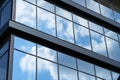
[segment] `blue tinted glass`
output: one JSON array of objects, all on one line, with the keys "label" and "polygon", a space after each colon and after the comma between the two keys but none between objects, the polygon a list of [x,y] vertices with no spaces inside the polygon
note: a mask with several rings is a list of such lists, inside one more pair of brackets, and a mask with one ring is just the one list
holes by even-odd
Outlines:
[{"label": "blue tinted glass", "polygon": [[87,5],[87,9],[88,8],[98,13],[100,13],[99,6],[99,2],[98,4],[97,0],[86,0]]},{"label": "blue tinted glass", "polygon": [[46,0],[37,0],[37,5],[47,10],[54,12],[54,5],[50,3],[45,1]]},{"label": "blue tinted glass", "polygon": [[96,24],[92,22],[89,22],[89,25],[90,29],[91,29],[103,34],[103,28],[101,26]]},{"label": "blue tinted glass", "polygon": [[79,80],[95,80],[95,77],[90,75],[79,72]]},{"label": "blue tinted glass", "polygon": [[74,23],[75,36],[75,40],[76,44],[87,49],[91,50],[90,40],[89,31],[88,29],[79,25],[75,24]]},{"label": "blue tinted glass", "polygon": [[106,40],[108,51],[109,57],[120,62],[120,47],[118,42],[108,38],[106,38]]},{"label": "blue tinted glass", "polygon": [[78,60],[78,70],[91,74],[95,75],[94,74],[94,65],[85,61],[81,60]]},{"label": "blue tinted glass", "polygon": [[95,32],[91,31],[91,39],[92,43],[93,51],[105,56],[107,56],[107,53],[105,44],[105,40],[104,36]]},{"label": "blue tinted glass", "polygon": [[96,76],[97,76],[106,80],[112,80],[111,76],[110,71],[101,67],[96,66]]},{"label": "blue tinted glass", "polygon": [[16,20],[15,18],[16,21],[26,25],[33,28],[36,28],[36,7],[34,5],[30,4],[29,3],[22,0],[16,0]]},{"label": "blue tinted glass", "polygon": [[59,7],[56,7],[56,14],[57,14],[66,18],[72,20],[72,14],[69,12]]},{"label": "blue tinted glass", "polygon": [[113,20],[114,18],[113,17],[113,13],[111,9],[105,6],[101,5],[100,4],[101,13],[102,15]]},{"label": "blue tinted glass", "polygon": [[31,3],[36,4],[36,0],[24,0],[30,2]]},{"label": "blue tinted glass", "polygon": [[11,2],[9,2],[2,11],[1,22],[1,27],[3,27],[10,18],[11,14]]},{"label": "blue tinted glass", "polygon": [[61,39],[65,40],[69,42],[74,43],[73,29],[72,22],[65,19],[61,17],[58,17],[57,15],[57,37]]},{"label": "blue tinted glass", "polygon": [[120,13],[119,13],[115,11],[114,10],[114,14],[115,20],[116,22],[120,23]]},{"label": "blue tinted glass", "polygon": [[58,80],[58,71],[57,73],[58,69],[57,71],[57,65],[51,62],[41,59],[38,58],[37,61],[38,59],[38,65],[37,63],[38,67],[37,69],[38,73],[38,80]]},{"label": "blue tinted glass", "polygon": [[30,53],[34,55],[36,55],[36,44],[27,40],[17,37],[15,37],[15,39],[14,48],[17,49],[24,51],[28,53]]},{"label": "blue tinted glass", "polygon": [[6,42],[0,50],[0,57],[8,50],[9,46],[9,42]]},{"label": "blue tinted glass", "polygon": [[67,66],[71,67],[76,69],[76,58],[70,56],[62,53],[58,53],[58,61],[59,63],[64,65]]},{"label": "blue tinted glass", "polygon": [[32,56],[28,55],[18,51],[14,51],[13,64],[13,65],[12,80],[36,80],[36,58]]},{"label": "blue tinted glass", "polygon": [[52,35],[55,36],[56,36],[56,35],[55,31],[56,33],[55,25],[55,15],[49,12],[39,8],[37,8],[38,12],[37,10],[38,17],[37,15],[37,21],[38,25],[37,23],[38,30],[39,30]]},{"label": "blue tinted glass", "polygon": [[7,65],[8,61],[8,53],[7,53],[1,58],[0,59],[0,80],[8,80],[6,79],[7,75],[7,67],[8,63]]},{"label": "blue tinted glass", "polygon": [[5,7],[8,2],[12,0],[4,0],[4,3],[2,4],[2,8]]},{"label": "blue tinted glass", "polygon": [[73,20],[74,22],[86,27],[88,27],[88,21],[85,19],[79,16],[75,15],[73,15]]},{"label": "blue tinted glass", "polygon": [[59,66],[59,75],[60,79],[58,80],[78,80],[77,73],[77,71],[67,68],[68,67]]},{"label": "blue tinted glass", "polygon": [[113,72],[112,73],[113,80],[119,80],[120,74]]},{"label": "blue tinted glass", "polygon": [[78,4],[81,4],[79,5],[85,6],[85,0],[71,0]]},{"label": "blue tinted glass", "polygon": [[53,61],[57,62],[57,52],[56,51],[46,47],[39,45],[37,45],[37,56],[47,59]]},{"label": "blue tinted glass", "polygon": [[118,38],[117,33],[114,32],[105,28],[104,29],[105,35],[116,40],[118,40]]}]

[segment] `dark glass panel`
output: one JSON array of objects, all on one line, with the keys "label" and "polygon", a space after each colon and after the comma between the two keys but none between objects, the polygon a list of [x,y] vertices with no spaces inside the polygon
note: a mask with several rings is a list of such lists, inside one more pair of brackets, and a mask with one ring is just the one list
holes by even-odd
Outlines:
[{"label": "dark glass panel", "polygon": [[6,54],[1,58],[0,59],[0,80],[8,80],[6,79],[7,75],[7,71],[8,63],[7,65],[8,61],[8,53],[4,53]]},{"label": "dark glass panel", "polygon": [[11,16],[11,2],[9,2],[4,8],[2,11],[1,22],[1,27],[3,27],[10,18]]}]

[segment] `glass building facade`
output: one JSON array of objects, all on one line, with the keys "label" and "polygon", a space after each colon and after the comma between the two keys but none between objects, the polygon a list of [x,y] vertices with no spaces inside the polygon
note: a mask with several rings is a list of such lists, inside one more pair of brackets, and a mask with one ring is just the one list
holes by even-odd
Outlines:
[{"label": "glass building facade", "polygon": [[60,0],[56,1],[52,0],[10,0],[0,1],[0,45],[0,80],[120,80],[120,22],[120,12],[119,8],[120,8],[119,0],[114,1],[106,0]]}]

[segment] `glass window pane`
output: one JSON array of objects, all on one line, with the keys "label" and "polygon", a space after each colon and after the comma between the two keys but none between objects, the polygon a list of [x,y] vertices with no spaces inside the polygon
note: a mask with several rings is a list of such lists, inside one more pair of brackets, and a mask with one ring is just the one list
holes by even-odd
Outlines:
[{"label": "glass window pane", "polygon": [[[85,61],[81,60],[78,60],[78,70],[91,74],[95,75],[94,74],[94,65]],[[82,79],[81,78],[81,80],[82,80]],[[87,79],[86,78],[86,80],[87,80]]]},{"label": "glass window pane", "polygon": [[119,42],[120,40],[120,33],[119,35]]},{"label": "glass window pane", "polygon": [[89,22],[89,25],[90,29],[91,29],[103,34],[103,28],[101,26],[96,24],[92,22]]},{"label": "glass window pane", "polygon": [[74,22],[84,26],[87,27],[88,27],[88,21],[85,19],[79,16],[75,15],[73,15],[73,20]]},{"label": "glass window pane", "polygon": [[68,41],[72,43],[74,43],[73,29],[72,22],[65,19],[57,16],[57,37],[64,40]]},{"label": "glass window pane", "polygon": [[67,66],[71,67],[76,69],[76,58],[70,56],[62,53],[58,53],[58,61],[59,63],[64,65]]},{"label": "glass window pane", "polygon": [[77,71],[71,69],[61,66],[59,66],[59,75],[60,79],[58,80],[78,80],[77,75]]},{"label": "glass window pane", "polygon": [[57,14],[68,19],[72,20],[72,14],[69,12],[59,7],[56,7],[56,14]]},{"label": "glass window pane", "polygon": [[38,58],[38,69],[37,67],[38,75],[38,80],[58,80],[58,71],[57,73],[58,69],[57,71],[57,65],[51,62],[41,59]]},{"label": "glass window pane", "polygon": [[55,28],[55,15],[49,12],[39,8],[37,8],[38,10],[38,14],[37,12],[38,16],[37,17],[38,21],[37,19],[38,23],[37,21],[38,25],[37,23],[38,30],[39,30],[52,35],[55,36],[56,35],[55,31],[56,33]]},{"label": "glass window pane", "polygon": [[30,2],[31,3],[36,4],[36,0],[24,0]]},{"label": "glass window pane", "polygon": [[75,24],[74,23],[75,36],[75,40],[76,44],[87,49],[91,50],[90,40],[89,31],[88,29],[79,25]]},{"label": "glass window pane", "polygon": [[120,76],[120,74],[113,72],[112,73],[113,80],[119,80]]},{"label": "glass window pane", "polygon": [[90,75],[79,72],[79,80],[95,80],[95,77]]},{"label": "glass window pane", "polygon": [[110,71],[106,69],[96,66],[96,74],[97,76],[102,78],[106,80],[112,80],[111,77]]},{"label": "glass window pane", "polygon": [[1,22],[1,27],[3,27],[10,18],[11,16],[11,2],[9,2],[2,11]]},{"label": "glass window pane", "polygon": [[8,50],[9,46],[9,42],[6,42],[0,50],[0,57]]},{"label": "glass window pane", "polygon": [[[15,51],[14,51],[13,66],[12,80],[36,80],[36,58],[27,54],[21,53],[23,52]],[[19,72],[19,76],[18,74]]]},{"label": "glass window pane", "polygon": [[6,79],[7,77],[7,71],[8,63],[7,65],[8,61],[8,53],[4,53],[6,54],[1,58],[0,59],[0,80],[8,80]]},{"label": "glass window pane", "polygon": [[49,60],[57,62],[57,52],[49,48],[39,45],[37,47],[37,56],[47,59],[49,59]]},{"label": "glass window pane", "polygon": [[37,5],[47,10],[54,12],[54,5],[45,1],[46,0],[37,0]]},{"label": "glass window pane", "polygon": [[99,6],[99,4],[97,0],[86,0],[87,5],[87,9],[88,8],[98,13],[100,13]]},{"label": "glass window pane", "polygon": [[106,38],[107,45],[109,57],[120,62],[120,47],[118,42],[108,38]]},{"label": "glass window pane", "polygon": [[111,9],[105,6],[101,5],[100,4],[101,13],[102,15],[113,20],[114,18],[113,17],[113,13]]},{"label": "glass window pane", "polygon": [[114,10],[114,14],[115,20],[116,22],[120,23],[120,13],[119,13],[115,11]]},{"label": "glass window pane", "polygon": [[[29,4],[29,3],[22,0],[17,0],[16,3],[16,19],[15,20],[30,27],[35,28],[36,28],[36,7],[33,5]],[[29,15],[29,16],[28,17],[28,15]]]},{"label": "glass window pane", "polygon": [[15,37],[15,39],[14,48],[20,50],[24,51],[28,53],[30,53],[34,55],[36,55],[36,44],[24,39],[17,37]]},{"label": "glass window pane", "polygon": [[93,51],[105,56],[107,56],[107,52],[105,44],[105,40],[104,36],[95,32],[91,31],[91,39],[92,43]]},{"label": "glass window pane", "polygon": [[114,32],[105,28],[104,27],[105,35],[116,40],[118,40],[118,38],[117,33]]},{"label": "glass window pane", "polygon": [[81,4],[79,5],[85,6],[85,0],[71,0],[74,1],[76,3]]}]

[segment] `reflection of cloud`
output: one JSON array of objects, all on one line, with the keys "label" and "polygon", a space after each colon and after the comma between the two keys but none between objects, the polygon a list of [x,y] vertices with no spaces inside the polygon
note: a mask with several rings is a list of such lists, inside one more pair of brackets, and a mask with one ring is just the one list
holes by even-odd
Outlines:
[{"label": "reflection of cloud", "polygon": [[71,42],[73,43],[73,29],[72,22],[71,22],[67,20],[57,16],[57,33],[58,37]]},{"label": "reflection of cloud", "polygon": [[68,19],[72,20],[72,16],[71,13],[61,8],[57,7],[56,8],[56,14],[60,15]]},{"label": "reflection of cloud", "polygon": [[[23,57],[22,57],[19,64],[23,72],[26,72],[24,71],[29,72],[31,73],[36,71],[36,58],[32,56],[28,55],[27,55]],[[38,67],[39,65],[38,70],[40,73],[42,70],[46,70],[50,72],[51,77],[55,80],[57,80],[57,75],[56,77],[57,73],[56,70],[57,72],[56,67],[53,65],[54,64],[48,61],[38,59]],[[49,49],[44,47],[39,47],[41,48],[38,48],[39,53],[37,54],[42,55],[43,55],[47,57],[47,59],[49,59],[54,60],[55,58],[55,56],[50,54],[50,50]],[[36,51],[36,47],[34,45],[31,50],[31,52],[33,55]]]},{"label": "reflection of cloud", "polygon": [[[16,5],[17,5],[16,8],[16,21],[23,23],[27,25],[35,28],[36,25],[35,24],[36,18],[35,20],[36,10],[35,6],[31,5],[30,4],[26,2],[21,0],[17,0]],[[28,17],[28,15],[29,15],[29,16]]]}]

